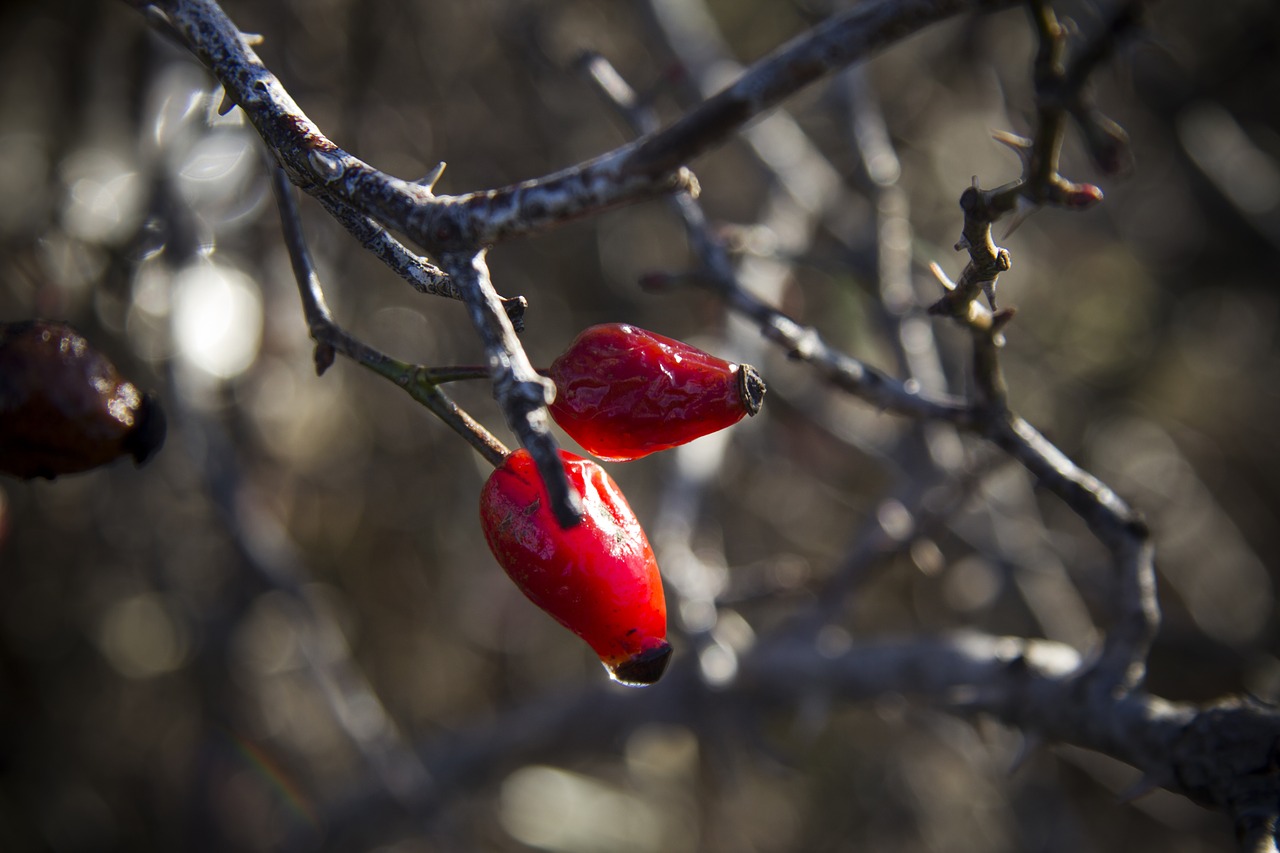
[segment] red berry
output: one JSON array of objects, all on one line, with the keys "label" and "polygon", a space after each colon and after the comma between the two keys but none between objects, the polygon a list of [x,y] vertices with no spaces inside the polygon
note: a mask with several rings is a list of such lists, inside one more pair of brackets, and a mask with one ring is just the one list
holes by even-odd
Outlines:
[{"label": "red berry", "polygon": [[482,492],[480,510],[482,528],[490,548],[500,565],[529,599],[590,645],[616,681],[633,685],[648,685],[660,679],[672,652],[666,640],[666,606],[659,568],[642,528],[617,485],[597,463],[561,450],[571,485],[581,496],[584,512],[582,523],[563,530],[550,510],[547,492],[529,452],[521,448],[511,454],[490,476]]},{"label": "red berry", "polygon": [[164,415],[153,395],[142,395],[132,383],[122,380],[113,364],[70,327],[59,322],[29,321],[0,325],[0,470],[24,478],[55,476],[89,470],[128,453],[140,465],[162,445],[166,429]]},{"label": "red berry", "polygon": [[598,458],[614,461],[631,460],[681,444],[724,428],[760,410],[766,388],[755,368],[727,362],[686,344],[627,324],[605,324],[587,328],[551,366],[549,372],[558,390],[550,410],[553,418],[576,442]]}]

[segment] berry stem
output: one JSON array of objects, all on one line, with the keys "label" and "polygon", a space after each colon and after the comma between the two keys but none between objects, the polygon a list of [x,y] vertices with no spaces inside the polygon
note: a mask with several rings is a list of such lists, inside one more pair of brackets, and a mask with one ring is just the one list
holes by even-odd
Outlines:
[{"label": "berry stem", "polygon": [[421,368],[419,375],[421,380],[435,384],[445,384],[450,382],[471,380],[490,379],[490,373],[486,367],[478,365],[451,365],[447,366],[425,368]]},{"label": "berry stem", "polygon": [[276,167],[271,174],[281,216],[282,227],[311,336],[316,342],[316,366],[319,374],[331,365],[336,354],[340,353],[393,382],[434,414],[469,443],[476,451],[496,468],[507,458],[509,449],[438,387],[442,380],[436,375],[438,370],[397,360],[355,338],[336,324],[325,301],[322,288],[303,235],[293,191],[288,178],[282,169]]}]

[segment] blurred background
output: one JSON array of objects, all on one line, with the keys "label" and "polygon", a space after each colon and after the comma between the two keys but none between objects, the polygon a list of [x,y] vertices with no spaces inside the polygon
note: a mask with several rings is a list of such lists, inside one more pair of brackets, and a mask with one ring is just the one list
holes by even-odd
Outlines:
[{"label": "blurred background", "polygon": [[[0,851],[226,850],[887,851],[1216,851],[1233,845],[1228,821],[1165,792],[1120,805],[1134,771],[1079,749],[1041,749],[1011,773],[1021,736],[985,721],[963,721],[891,692],[850,704],[814,685],[766,704],[734,691],[739,665],[777,630],[817,618],[819,647],[962,628],[1060,640],[1088,651],[1112,596],[1107,555],[1065,507],[975,438],[881,414],[766,346],[702,290],[641,291],[640,276],[692,268],[682,226],[661,200],[613,212],[490,252],[497,289],[530,300],[523,341],[535,365],[547,365],[585,325],[624,320],[758,366],[771,388],[761,416],[689,448],[610,468],[654,541],[667,577],[677,661],[663,683],[645,692],[612,686],[588,649],[522,598],[487,552],[476,519],[486,463],[396,388],[345,360],[318,379],[256,137],[209,76],[123,3],[81,1],[0,6],[0,322],[39,317],[70,321],[140,387],[157,391],[170,418],[168,444],[147,468],[123,464],[51,482],[0,481]],[[1280,338],[1280,127],[1280,8],[1266,0],[1225,0],[1210,17],[1195,0],[1167,0],[1094,80],[1098,104],[1130,132],[1136,165],[1126,178],[1101,177],[1073,129],[1062,160],[1066,177],[1101,184],[1107,200],[1086,214],[1042,210],[1001,243],[1013,254],[1000,297],[1019,309],[1004,356],[1012,407],[1147,515],[1156,531],[1164,624],[1152,656],[1149,688],[1169,699],[1201,701],[1238,691],[1276,699],[1280,684],[1274,593],[1280,545]],[[919,312],[937,294],[926,264],[960,274],[958,197],[974,176],[987,188],[1016,178],[1017,160],[990,139],[991,129],[1030,131],[1032,39],[1024,10],[946,23],[787,103],[789,114],[694,163],[710,219],[741,256],[744,281],[843,350],[932,390],[967,393],[965,338]],[[582,49],[599,51],[669,120],[749,63],[832,11],[823,1],[401,3],[385,0],[227,1],[226,9],[305,111],[339,145],[386,172],[413,179],[448,161],[437,191],[457,194],[543,175],[621,145],[630,134],[572,63]],[[460,303],[414,293],[305,198],[304,220],[336,320],[371,344],[405,361],[442,366],[483,360]],[[514,442],[483,382],[450,391],[504,441]],[[1094,4],[1061,4],[1088,36],[1103,20]]]}]

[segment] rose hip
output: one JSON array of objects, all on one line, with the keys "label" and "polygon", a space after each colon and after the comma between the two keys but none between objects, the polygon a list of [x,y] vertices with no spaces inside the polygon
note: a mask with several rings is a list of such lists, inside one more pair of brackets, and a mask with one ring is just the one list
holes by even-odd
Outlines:
[{"label": "rose hip", "polygon": [[760,410],[766,388],[755,368],[725,361],[679,341],[625,324],[606,324],[586,328],[548,370],[558,392],[550,410],[553,418],[575,441],[598,458],[614,461],[631,460],[681,444],[724,428]]},{"label": "rose hip", "polygon": [[27,321],[0,325],[0,470],[22,478],[53,477],[95,468],[128,453],[140,465],[162,445],[166,429],[164,415],[153,395],[140,393],[134,385],[120,377],[112,363],[67,324],[44,321]]},{"label": "rose hip", "polygon": [[480,507],[481,524],[489,547],[504,570],[530,600],[589,644],[615,680],[637,687],[658,681],[666,667],[672,650],[666,639],[666,605],[659,569],[645,533],[616,484],[598,464],[561,450],[571,486],[582,498],[584,514],[581,524],[563,530],[550,510],[546,489],[527,450],[515,450],[490,476],[482,491]]}]

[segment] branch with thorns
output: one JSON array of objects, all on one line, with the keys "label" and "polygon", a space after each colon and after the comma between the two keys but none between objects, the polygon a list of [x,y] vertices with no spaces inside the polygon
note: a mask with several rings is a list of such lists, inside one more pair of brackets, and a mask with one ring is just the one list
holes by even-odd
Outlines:
[{"label": "branch with thorns", "polygon": [[[213,0],[129,1],[191,50],[221,82],[230,100],[244,110],[280,167],[272,172],[288,245],[321,372],[340,353],[396,382],[493,462],[508,450],[440,391],[441,374],[393,359],[345,333],[330,316],[303,238],[290,181],[314,197],[367,248],[419,290],[462,300],[485,349],[488,375],[507,422],[538,463],[560,523],[569,526],[581,516],[547,427],[546,404],[554,389],[532,367],[515,333],[526,302],[497,295],[484,254],[503,240],[540,233],[567,221],[659,195],[672,195],[700,264],[695,276],[794,358],[810,364],[827,382],[882,409],[919,419],[954,423],[1004,450],[1077,513],[1112,554],[1117,575],[1117,606],[1100,651],[1087,666],[1067,646],[986,637],[851,648],[841,655],[819,655],[809,640],[763,642],[748,663],[738,691],[787,694],[820,684],[843,696],[894,688],[939,698],[959,712],[986,712],[1034,734],[1099,750],[1139,767],[1150,781],[1230,811],[1248,849],[1273,849],[1280,785],[1275,743],[1280,742],[1280,716],[1271,708],[1232,699],[1204,708],[1168,703],[1142,692],[1147,655],[1160,618],[1155,599],[1154,548],[1139,514],[1009,409],[999,358],[1003,334],[1015,312],[996,306],[997,278],[1012,267],[1008,251],[995,245],[990,226],[1008,216],[1011,230],[1045,204],[1083,211],[1102,199],[1098,187],[1066,179],[1058,167],[1068,117],[1079,126],[1095,162],[1108,174],[1124,170],[1130,162],[1124,132],[1096,109],[1086,87],[1090,75],[1139,22],[1142,2],[1120,2],[1101,32],[1068,57],[1069,27],[1059,22],[1047,0],[1029,0],[1030,17],[1040,42],[1034,64],[1036,127],[1030,139],[999,131],[995,138],[1019,154],[1023,174],[1010,184],[984,191],[976,182],[960,196],[963,224],[957,246],[969,260],[955,283],[933,265],[945,292],[928,312],[957,321],[972,336],[975,400],[924,394],[915,379],[900,380],[828,345],[819,335],[743,288],[697,201],[697,181],[684,164],[724,142],[800,88],[944,17],[1009,8],[1016,0],[871,0],[825,22],[752,66],[728,87],[662,130],[612,69],[597,56],[583,61],[595,80],[641,134],[637,140],[587,162],[517,185],[454,196],[434,194],[435,174],[413,182],[386,175],[333,144],[304,114]],[[435,259],[436,266],[390,235],[397,230]]]}]

